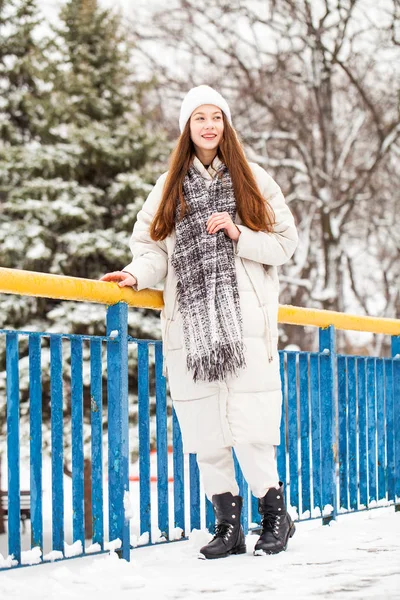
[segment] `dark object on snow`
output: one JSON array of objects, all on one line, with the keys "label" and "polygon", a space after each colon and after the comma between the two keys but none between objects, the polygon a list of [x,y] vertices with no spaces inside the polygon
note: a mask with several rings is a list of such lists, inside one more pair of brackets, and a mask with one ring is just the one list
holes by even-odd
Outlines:
[{"label": "dark object on snow", "polygon": [[289,538],[293,536],[295,532],[295,526],[291,518],[286,509],[284,498],[283,482],[279,482],[280,486],[279,489],[271,488],[264,497],[259,499],[258,504],[259,513],[263,516],[262,521],[262,533],[254,548],[254,555],[273,554],[286,550]]},{"label": "dark object on snow", "polygon": [[229,492],[221,494],[217,494],[212,497],[212,502],[216,517],[215,534],[212,540],[200,550],[200,554],[199,558],[214,559],[226,557],[232,554],[242,554],[246,553],[245,537],[240,521],[243,500],[240,496],[234,496]]}]

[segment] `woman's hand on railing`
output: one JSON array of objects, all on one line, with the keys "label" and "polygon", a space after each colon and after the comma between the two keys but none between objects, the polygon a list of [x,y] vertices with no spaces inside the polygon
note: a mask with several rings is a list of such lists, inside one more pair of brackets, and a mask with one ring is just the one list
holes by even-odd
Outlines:
[{"label": "woman's hand on railing", "polygon": [[136,278],[128,272],[119,271],[108,273],[101,277],[99,281],[113,282],[117,282],[120,287],[124,287],[128,286],[131,287],[136,286],[137,282]]}]

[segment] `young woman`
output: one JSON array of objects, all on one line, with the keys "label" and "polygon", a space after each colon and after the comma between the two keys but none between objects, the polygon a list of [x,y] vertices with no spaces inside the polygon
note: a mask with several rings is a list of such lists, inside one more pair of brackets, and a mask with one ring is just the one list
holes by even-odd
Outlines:
[{"label": "young woman", "polygon": [[235,478],[232,447],[254,495],[259,498],[259,511],[262,516],[262,534],[255,547],[255,554],[272,554],[284,550],[295,529],[284,503],[283,486],[278,477],[274,447],[280,443],[281,389],[277,343],[278,280],[276,267],[290,259],[297,245],[297,235],[294,221],[279,187],[263,168],[247,161],[234,129],[228,104],[218,92],[204,84],[190,90],[182,102],[179,121],[181,134],[170,162],[170,169],[160,177],[138,215],[131,239],[132,261],[124,270],[105,275],[101,280],[118,282],[120,286],[131,286],[138,291],[155,285],[164,280],[164,308],[161,313],[164,365],[168,376],[171,396],[180,425],[185,453],[195,453],[207,496],[212,502],[216,515],[215,537],[200,550],[202,558],[218,558],[246,552],[244,535],[240,523],[242,501]]}]

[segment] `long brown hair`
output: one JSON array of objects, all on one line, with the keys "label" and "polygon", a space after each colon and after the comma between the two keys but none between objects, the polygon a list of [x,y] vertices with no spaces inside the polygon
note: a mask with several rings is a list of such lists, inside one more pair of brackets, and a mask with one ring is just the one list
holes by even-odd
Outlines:
[{"label": "long brown hair", "polygon": [[[254,176],[245,156],[244,151],[235,131],[223,114],[224,124],[223,138],[218,148],[218,156],[228,169],[231,177],[236,201],[237,211],[243,224],[253,230],[272,232],[275,221],[275,216],[272,208],[268,202],[262,195],[259,189]],[[181,209],[179,217],[183,218],[187,209],[183,192],[183,180],[191,165],[195,152],[195,148],[190,136],[190,118],[179,138],[170,160],[170,168],[164,186],[160,205],[150,227],[150,237],[156,241],[165,239],[173,230],[175,226],[175,219],[176,201],[179,197]]]}]

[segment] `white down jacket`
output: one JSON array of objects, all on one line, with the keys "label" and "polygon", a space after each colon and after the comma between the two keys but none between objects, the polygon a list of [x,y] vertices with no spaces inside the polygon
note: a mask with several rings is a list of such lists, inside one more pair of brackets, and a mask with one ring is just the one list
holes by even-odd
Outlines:
[{"label": "white down jacket", "polygon": [[[278,331],[277,320],[279,284],[276,267],[291,259],[297,244],[297,233],[293,218],[279,187],[263,168],[254,163],[249,163],[261,192],[274,209],[276,224],[273,233],[256,232],[242,225],[238,215],[235,221],[242,234],[234,245],[236,270],[242,315],[246,366],[236,378],[231,376],[220,382],[194,382],[186,367],[182,319],[179,311],[176,292],[177,280],[171,261],[175,243],[175,232],[162,241],[155,242],[150,238],[149,228],[158,207],[167,173],[160,177],[137,216],[130,244],[134,259],[125,269],[137,278],[137,291],[151,287],[164,280],[164,307],[161,313],[161,319],[164,356],[171,396],[180,425],[185,452],[196,453],[200,448],[234,446],[238,444],[259,443],[276,445],[280,444],[281,386],[277,345]],[[193,163],[205,180],[208,187],[221,161],[216,157],[208,171],[196,156]]]}]

